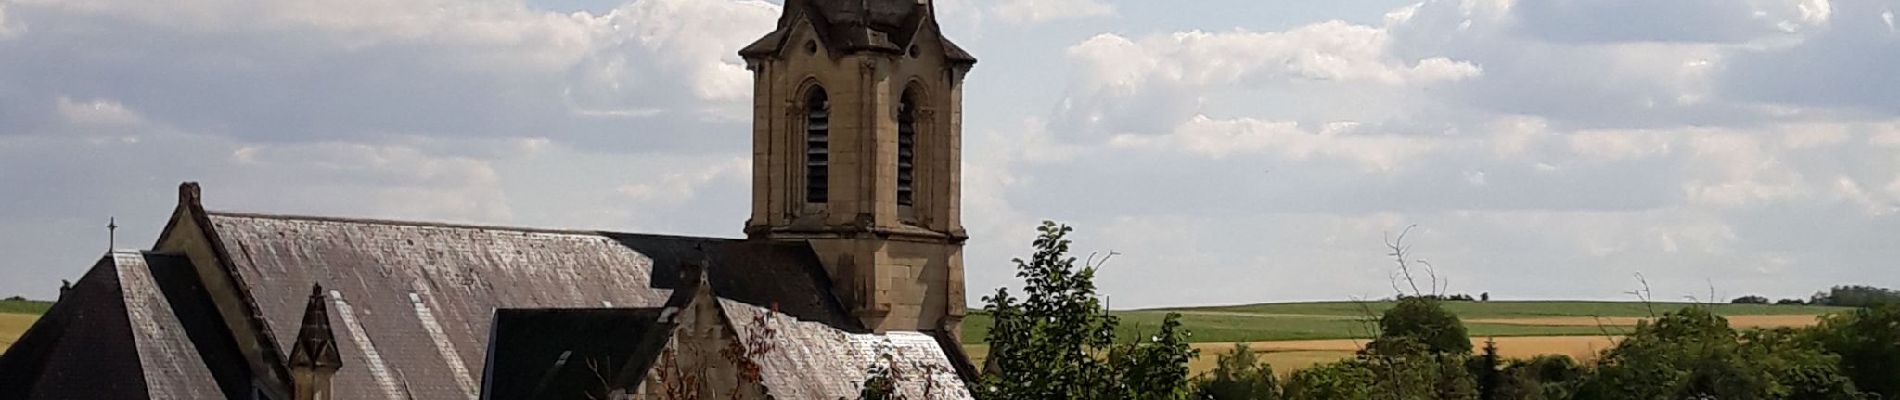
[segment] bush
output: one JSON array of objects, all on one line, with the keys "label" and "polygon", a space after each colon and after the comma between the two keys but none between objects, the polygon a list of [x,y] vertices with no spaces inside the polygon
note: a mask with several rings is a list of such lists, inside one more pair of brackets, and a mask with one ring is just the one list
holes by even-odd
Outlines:
[{"label": "bush", "polygon": [[1769,304],[1770,300],[1766,297],[1753,295],[1739,297],[1731,301],[1732,304]]},{"label": "bush", "polygon": [[1813,337],[1826,351],[1839,355],[1842,372],[1851,379],[1858,388],[1890,399],[1900,398],[1900,305],[1891,304],[1878,307],[1860,309],[1850,313],[1828,316],[1812,332]]},{"label": "bush", "polygon": [[1259,359],[1246,343],[1240,343],[1227,353],[1219,355],[1214,369],[1194,381],[1193,386],[1193,398],[1211,400],[1279,400],[1279,383],[1271,366]]},{"label": "bush", "polygon": [[4,301],[14,302],[18,302],[27,301],[27,299],[21,296],[13,296],[5,298]]},{"label": "bush", "polygon": [[1283,389],[1284,399],[1289,400],[1369,400],[1373,398],[1372,388],[1375,383],[1375,376],[1363,363],[1356,361],[1344,361],[1335,363],[1316,366],[1294,372],[1287,381]]},{"label": "bush", "polygon": [[1860,394],[1839,374],[1835,358],[1819,350],[1813,341],[1800,340],[1793,330],[1761,331],[1739,336],[1724,319],[1701,307],[1689,307],[1667,314],[1652,323],[1639,323],[1636,331],[1616,347],[1605,352],[1596,368],[1580,387],[1576,399],[1641,399],[1660,398],[1683,399],[1711,398],[1716,399],[1858,399]]},{"label": "bush", "polygon": [[1781,299],[1776,301],[1775,304],[1780,305],[1803,305],[1807,303],[1803,300],[1799,299],[1794,299],[1791,298],[1787,299]]},{"label": "bush", "polygon": [[1403,297],[1390,309],[1386,310],[1379,319],[1380,335],[1368,348],[1374,349],[1390,347],[1391,343],[1381,343],[1390,339],[1408,338],[1424,346],[1428,352],[1438,354],[1468,354],[1471,350],[1471,343],[1465,327],[1456,315],[1443,308],[1439,300],[1423,297]]},{"label": "bush", "polygon": [[1532,400],[1551,399],[1569,399],[1588,370],[1566,355],[1542,355],[1531,359],[1512,362],[1503,372],[1504,380],[1495,398]]}]

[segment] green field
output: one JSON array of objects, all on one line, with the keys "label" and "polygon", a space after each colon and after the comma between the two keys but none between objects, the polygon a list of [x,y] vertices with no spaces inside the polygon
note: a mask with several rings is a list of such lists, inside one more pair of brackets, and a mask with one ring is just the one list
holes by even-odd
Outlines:
[{"label": "green field", "polygon": [[[1242,305],[1121,311],[1111,313],[1122,319],[1117,333],[1126,340],[1152,333],[1168,312],[1183,313],[1183,322],[1195,342],[1242,342],[1365,338],[1371,335],[1369,319],[1391,306],[1390,302],[1316,302]],[[1628,330],[1628,324],[1607,323],[1600,326],[1573,326],[1485,323],[1470,320],[1569,317],[1646,317],[1686,307],[1712,307],[1717,314],[1727,316],[1822,315],[1847,310],[1839,307],[1795,305],[1708,305],[1685,303],[1654,303],[1550,301],[1446,302],[1446,307],[1464,319],[1471,336],[1555,336],[1621,334]],[[963,323],[964,343],[982,343],[991,323],[989,315],[973,311]]]}]

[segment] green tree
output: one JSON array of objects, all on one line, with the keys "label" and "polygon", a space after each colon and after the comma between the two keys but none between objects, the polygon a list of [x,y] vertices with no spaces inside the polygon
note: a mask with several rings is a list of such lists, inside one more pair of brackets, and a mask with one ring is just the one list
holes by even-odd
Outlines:
[{"label": "green tree", "polygon": [[1170,315],[1157,335],[1141,343],[1116,346],[1114,332],[1118,320],[1103,307],[1093,281],[1098,265],[1078,265],[1076,258],[1068,256],[1072,242],[1066,238],[1073,228],[1044,221],[1033,244],[1035,251],[1029,260],[1015,259],[1018,277],[1024,280],[1024,298],[1013,297],[1007,288],[999,288],[994,295],[985,297],[985,309],[994,319],[986,339],[990,346],[987,373],[973,391],[979,398],[1004,400],[1023,399],[1176,399],[1186,394],[1187,361],[1196,354],[1186,345],[1187,332],[1181,329],[1177,315]]},{"label": "green tree", "polygon": [[1865,308],[1825,318],[1813,331],[1814,338],[1826,351],[1839,355],[1842,372],[1847,376],[1861,389],[1888,399],[1900,399],[1900,304],[1889,304],[1872,308]]},{"label": "green tree", "polygon": [[1246,343],[1239,343],[1230,351],[1218,356],[1215,368],[1193,382],[1193,398],[1209,400],[1276,400],[1280,398],[1277,378],[1271,366],[1258,358]]},{"label": "green tree", "polygon": [[1192,349],[1188,341],[1188,333],[1181,328],[1180,314],[1170,313],[1165,318],[1157,334],[1137,343],[1117,346],[1110,353],[1109,359],[1112,369],[1118,376],[1117,382],[1121,384],[1122,398],[1145,400],[1177,400],[1187,398],[1189,391],[1189,361],[1198,355],[1198,350]]},{"label": "green tree", "polygon": [[1380,335],[1370,347],[1376,349],[1392,346],[1388,341],[1404,337],[1423,345],[1427,351],[1437,354],[1469,354],[1472,346],[1465,327],[1457,316],[1444,308],[1439,300],[1420,296],[1402,297],[1394,306],[1383,313],[1378,320]]},{"label": "green tree", "polygon": [[1372,370],[1363,362],[1356,360],[1350,360],[1330,364],[1318,365],[1294,372],[1283,387],[1284,399],[1289,400],[1369,400],[1374,398],[1373,388],[1377,379]]},{"label": "green tree", "polygon": [[1578,399],[1679,399],[1702,398],[1733,399],[1859,399],[1859,394],[1839,372],[1836,358],[1821,351],[1814,341],[1803,340],[1791,330],[1761,331],[1739,334],[1722,318],[1701,307],[1689,307],[1665,315],[1652,323],[1639,323],[1635,332],[1600,358],[1599,365],[1584,382],[1577,395]]}]

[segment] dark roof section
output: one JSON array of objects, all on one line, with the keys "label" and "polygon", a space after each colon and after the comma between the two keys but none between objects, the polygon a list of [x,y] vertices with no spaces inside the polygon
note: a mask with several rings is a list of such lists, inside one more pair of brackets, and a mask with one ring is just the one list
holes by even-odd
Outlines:
[{"label": "dark roof section", "polygon": [[[801,16],[810,21],[820,39],[826,42],[827,47],[847,52],[874,51],[901,53],[909,48],[917,33],[926,27],[941,32],[934,17],[934,4],[927,0],[787,0],[776,30],[742,49],[739,54],[746,57],[762,57],[771,55],[781,50],[795,23]],[[945,57],[954,63],[973,64],[978,60],[942,35],[938,35],[945,52]]]},{"label": "dark roof section", "polygon": [[188,262],[180,257],[120,252],[99,261],[0,361],[0,399],[135,398],[174,398],[219,399],[247,393],[250,380],[229,334],[224,330],[209,299]]},{"label": "dark roof section", "polygon": [[635,358],[654,358],[656,354],[641,354],[643,345],[653,338],[664,340],[671,332],[672,325],[657,323],[662,309],[656,308],[634,309],[497,309],[491,348],[484,398],[501,399],[572,399],[607,398],[612,389],[606,380],[621,375],[621,366],[645,364],[633,362]]},{"label": "dark roof section", "polygon": [[[679,267],[685,261],[710,259],[713,291],[719,296],[763,307],[777,305],[783,313],[853,330],[858,326],[831,295],[828,278],[809,247],[799,243],[772,243],[727,239],[680,237],[252,214],[208,213],[208,228],[228,252],[235,271],[271,332],[297,332],[307,303],[302,293],[320,282],[329,292],[337,342],[344,365],[362,365],[340,370],[333,379],[337,398],[467,398],[479,395],[494,309],[511,309],[658,308],[680,284]],[[273,345],[287,350],[294,339],[280,334]]]},{"label": "dark roof section", "polygon": [[308,368],[319,371],[335,371],[342,366],[340,353],[337,347],[328,306],[330,301],[320,285],[313,285],[304,314],[298,337],[294,340],[294,346],[290,353],[289,366],[293,368]]}]

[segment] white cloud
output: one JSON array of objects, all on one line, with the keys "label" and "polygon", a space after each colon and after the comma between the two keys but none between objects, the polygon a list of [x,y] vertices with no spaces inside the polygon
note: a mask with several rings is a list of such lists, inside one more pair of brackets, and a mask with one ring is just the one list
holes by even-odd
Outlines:
[{"label": "white cloud", "polygon": [[86,126],[113,127],[125,127],[142,125],[146,123],[145,118],[134,111],[125,108],[120,102],[104,99],[94,99],[82,101],[76,101],[66,96],[59,96],[55,107],[56,111],[68,124]]},{"label": "white cloud", "polygon": [[1125,149],[1162,149],[1185,152],[1215,159],[1251,154],[1268,153],[1296,161],[1320,158],[1343,160],[1370,171],[1391,171],[1402,163],[1433,150],[1434,143],[1416,138],[1355,132],[1354,123],[1331,124],[1317,131],[1309,131],[1292,122],[1247,119],[1217,120],[1204,116],[1196,116],[1170,134],[1161,136],[1127,134],[1115,136],[1108,142],[1110,146]]},{"label": "white cloud", "polygon": [[0,2],[0,40],[8,39],[22,32],[25,28],[22,26],[14,26],[9,24],[7,13],[7,4]]},{"label": "white cloud", "polygon": [[[730,181],[721,183],[739,183],[748,182],[751,175],[751,158],[736,157],[723,162],[700,168],[692,168],[688,171],[676,171],[653,174],[647,177],[645,182],[622,185],[616,191],[625,198],[641,203],[647,203],[676,206],[682,203],[693,201],[698,192],[708,185],[721,181]],[[644,207],[648,204],[636,204],[635,207]]]},{"label": "white cloud", "polygon": [[[0,75],[43,83],[1,93],[0,111],[37,118],[45,113],[21,107],[70,93],[104,96],[141,112],[148,120],[192,131],[214,130],[261,140],[352,140],[396,133],[429,136],[542,136],[551,140],[587,142],[595,149],[648,152],[709,146],[713,139],[674,133],[714,125],[742,128],[749,110],[750,78],[733,50],[772,28],[778,6],[758,0],[635,0],[600,14],[559,14],[528,8],[519,2],[429,0],[413,2],[326,0],[307,2],[203,0],[135,4],[106,0],[47,1],[26,0],[8,5],[9,16],[32,15],[33,24],[73,28],[29,32],[37,46],[10,46]],[[630,134],[647,137],[634,147],[620,139]],[[197,93],[180,101],[178,93]]]},{"label": "white cloud", "polygon": [[1202,87],[1263,79],[1285,79],[1331,81],[1366,81],[1397,85],[1454,81],[1478,76],[1483,69],[1473,64],[1437,57],[1409,61],[1397,58],[1389,52],[1390,40],[1386,32],[1377,28],[1335,21],[1304,26],[1287,32],[1253,32],[1239,31],[1216,33],[1193,31],[1147,37],[1137,41],[1113,34],[1098,35],[1069,49],[1068,55],[1082,64],[1089,85],[1123,89],[1152,81]]},{"label": "white cloud", "polygon": [[1107,16],[1115,14],[1115,7],[1099,0],[1000,0],[993,7],[992,12],[1003,21],[1016,24],[1039,23],[1055,20]]}]

